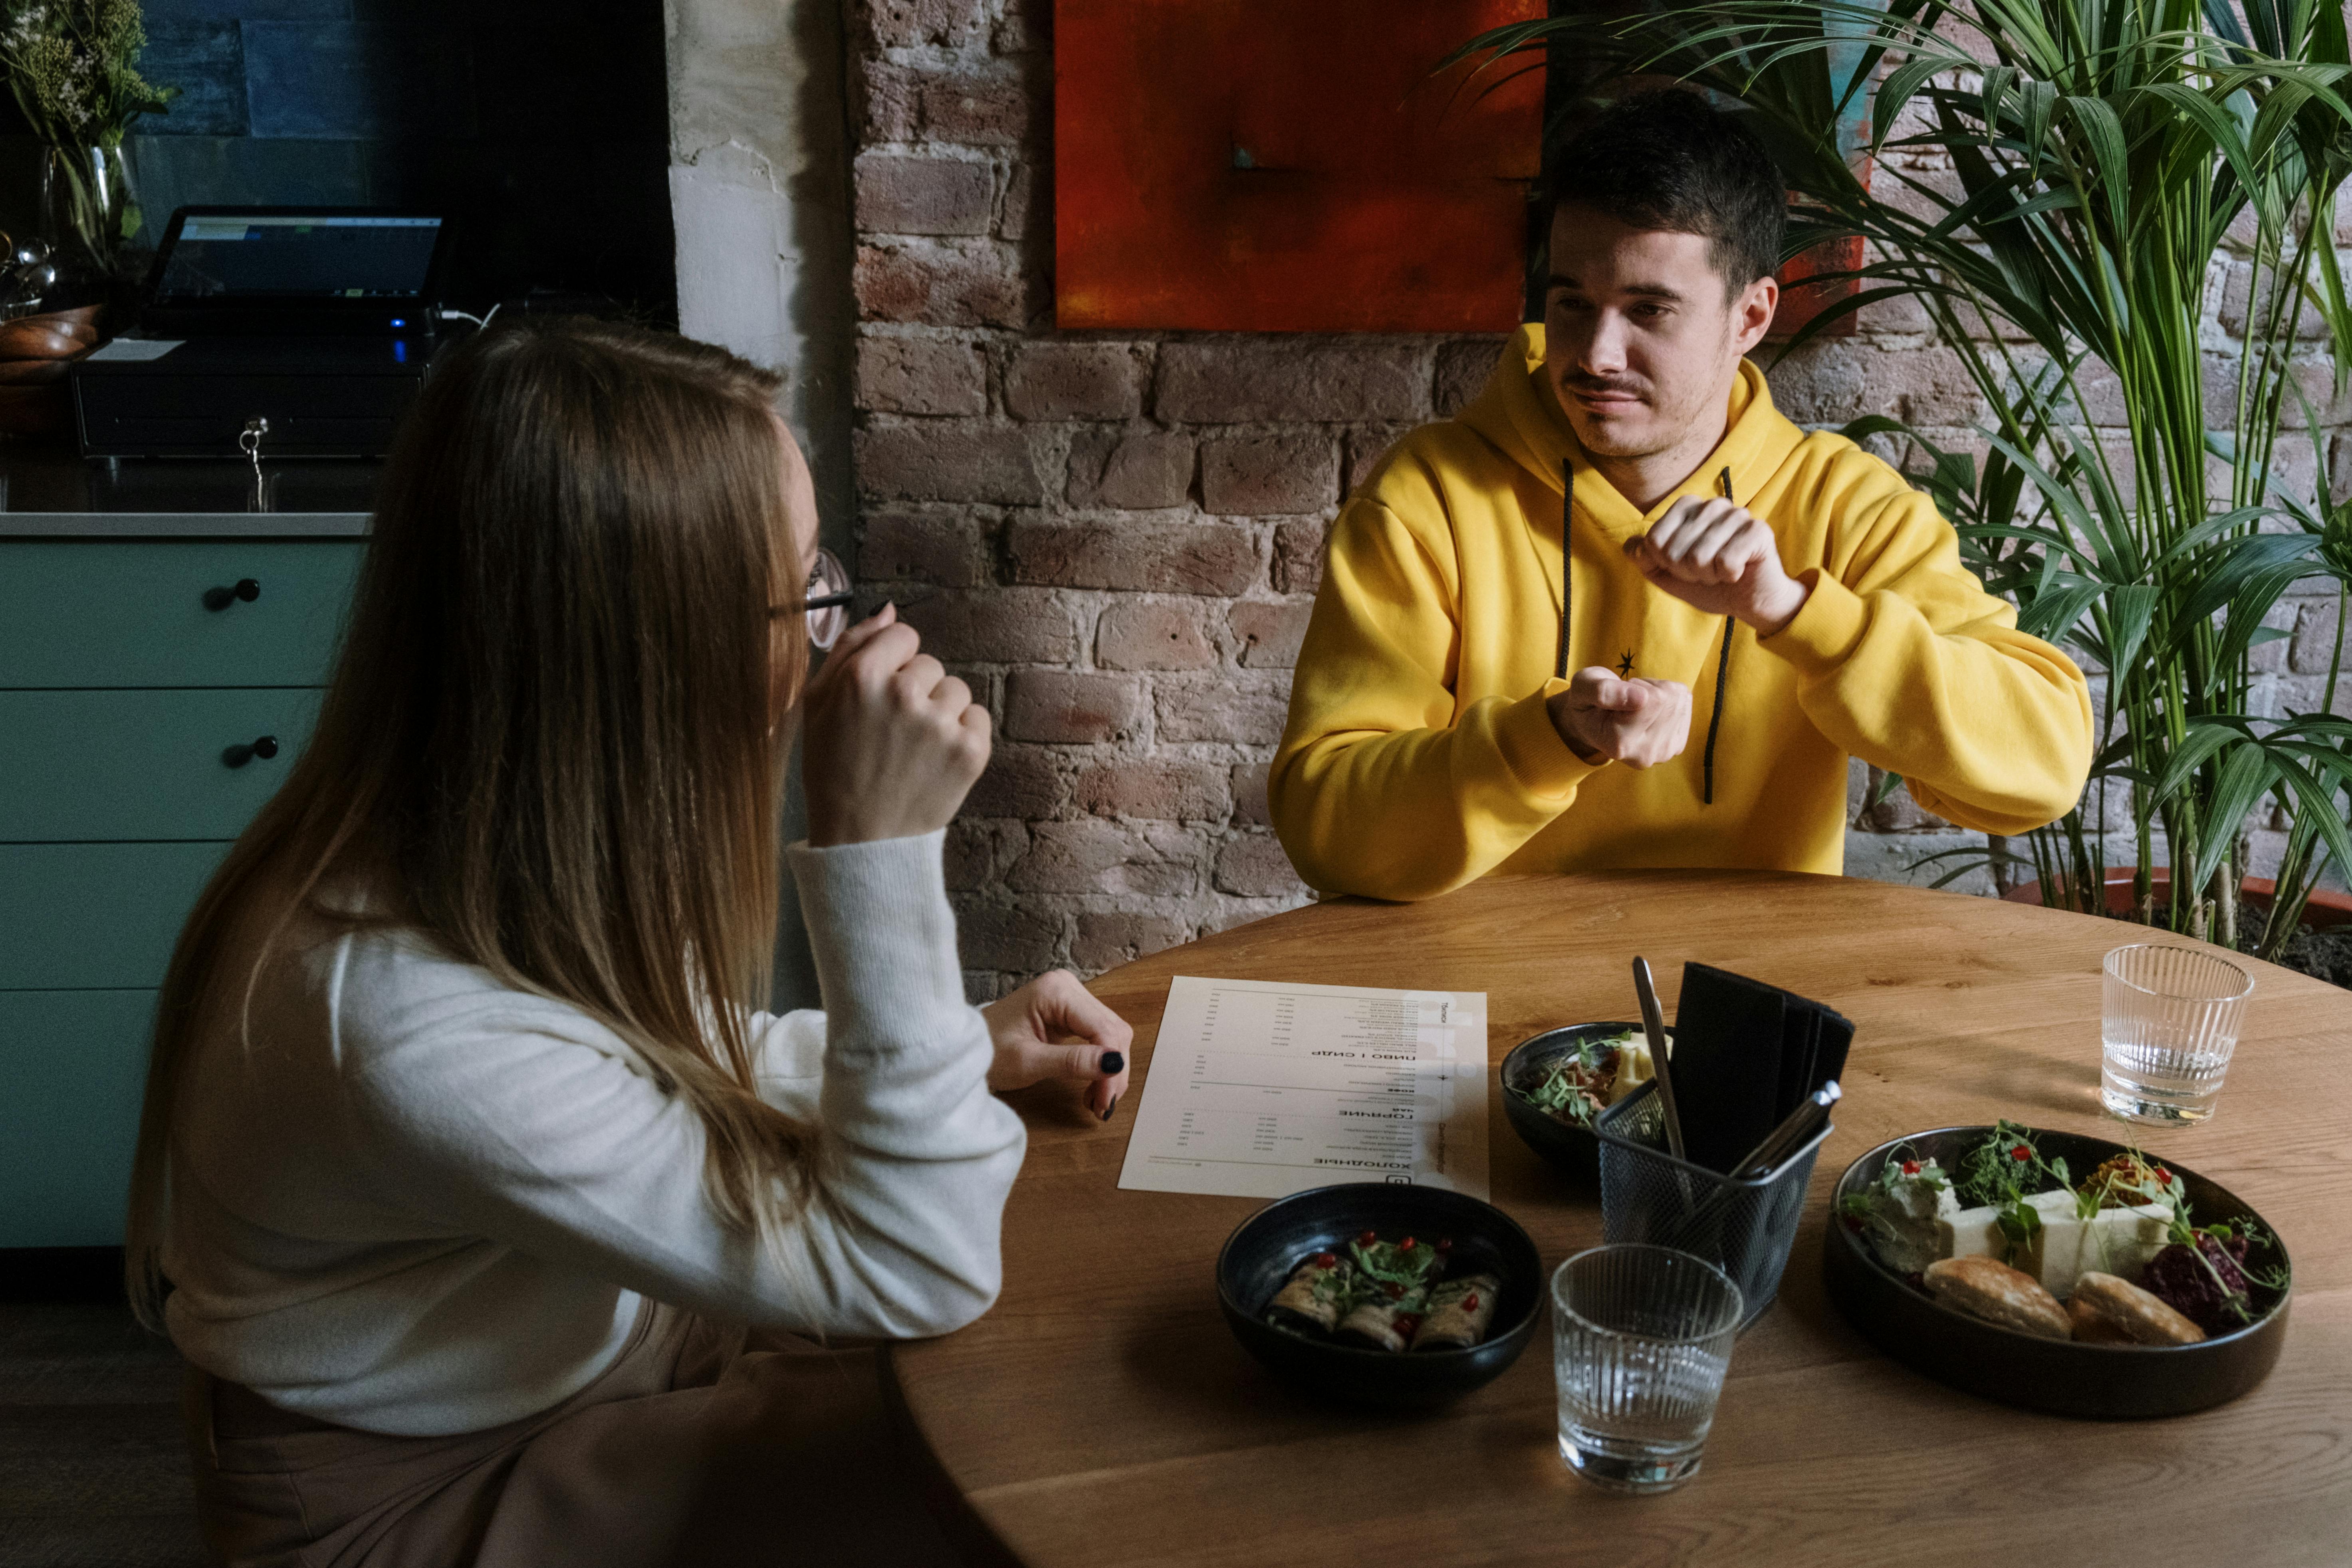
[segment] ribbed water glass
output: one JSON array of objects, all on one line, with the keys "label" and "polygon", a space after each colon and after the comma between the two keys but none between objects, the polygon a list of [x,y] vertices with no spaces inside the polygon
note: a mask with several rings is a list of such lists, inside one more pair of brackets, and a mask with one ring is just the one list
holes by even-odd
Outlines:
[{"label": "ribbed water glass", "polygon": [[1552,1278],[1559,1450],[1564,1460],[1583,1478],[1607,1489],[1645,1494],[1671,1489],[1696,1474],[1744,1309],[1739,1289],[1721,1269],[1691,1254],[1663,1247],[1616,1243],[1579,1253],[1562,1264]]},{"label": "ribbed water glass", "polygon": [[2110,951],[2104,963],[2102,1102],[2108,1110],[2127,1120],[2161,1124],[2195,1123],[2211,1117],[2242,1023],[2254,980],[2242,967],[2200,949],[2166,944],[2134,944]]}]

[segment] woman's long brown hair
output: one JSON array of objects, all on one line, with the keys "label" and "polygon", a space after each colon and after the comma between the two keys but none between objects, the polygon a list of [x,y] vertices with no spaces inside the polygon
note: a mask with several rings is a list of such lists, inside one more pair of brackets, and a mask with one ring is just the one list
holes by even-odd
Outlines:
[{"label": "woman's long brown hair", "polygon": [[[766,997],[776,919],[779,801],[786,739],[772,721],[772,642],[791,661],[786,689],[796,694],[806,657],[798,619],[771,625],[770,603],[799,595],[784,517],[774,376],[713,347],[634,329],[578,321],[501,327],[462,345],[428,382],[388,462],[358,594],[316,731],[286,783],[229,851],[182,930],[161,994],[131,1190],[125,1279],[142,1320],[159,1326],[174,1107],[200,1032],[226,1017],[241,1026],[255,974],[298,909],[322,917],[321,879],[365,867],[375,908],[509,985],[572,1004],[618,1032],[700,1117],[709,1133],[706,1189],[729,1218],[770,1236],[805,1201],[815,1135],[757,1096],[746,1009]],[[230,966],[232,937],[268,880],[294,889],[253,964]]]}]

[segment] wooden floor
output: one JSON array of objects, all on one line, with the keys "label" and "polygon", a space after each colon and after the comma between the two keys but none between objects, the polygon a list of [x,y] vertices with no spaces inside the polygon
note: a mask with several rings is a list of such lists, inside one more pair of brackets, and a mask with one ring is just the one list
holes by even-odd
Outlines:
[{"label": "wooden floor", "polygon": [[176,1413],[181,1362],[167,1342],[143,1332],[119,1304],[0,1301],[0,1568],[177,1568],[206,1563],[194,1529],[193,1494]]}]

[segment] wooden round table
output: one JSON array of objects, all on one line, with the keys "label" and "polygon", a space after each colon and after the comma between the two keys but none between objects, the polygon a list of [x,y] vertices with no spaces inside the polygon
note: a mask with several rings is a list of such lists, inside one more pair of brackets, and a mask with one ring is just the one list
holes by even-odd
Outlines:
[{"label": "wooden round table", "polygon": [[[1869,881],[1779,874],[1681,870],[1486,882],[1420,905],[1331,902],[1271,918],[1123,966],[1093,984],[1136,1029],[1137,1083],[1105,1126],[1049,1089],[1019,1096],[1032,1144],[1004,1215],[1003,1298],[989,1316],[956,1335],[893,1350],[894,1394],[977,1559],[1049,1568],[1149,1564],[1905,1563],[1997,1563],[2008,1568],[2352,1563],[2352,994],[2264,964],[2215,1120],[2195,1130],[2139,1129],[2143,1145],[2231,1187],[2274,1224],[2297,1267],[2285,1352],[2264,1385],[2234,1404],[2187,1418],[2105,1425],[2033,1414],[1961,1394],[1880,1356],[1826,1302],[1819,1271],[1827,1192],[1853,1157],[1905,1131],[2009,1117],[2043,1127],[2121,1137],[2096,1105],[2102,953],[2137,934],[2122,923]],[[1117,1180],[1171,975],[1485,991],[1491,1062],[1541,1027],[1637,1015],[1627,964],[1649,958],[1670,1011],[1684,960],[1709,962],[1826,1002],[1856,1021],[1845,1089],[1778,1303],[1738,1343],[1700,1476],[1679,1491],[1648,1500],[1611,1497],[1571,1476],[1557,1454],[1549,1323],[1504,1377],[1432,1417],[1374,1416],[1321,1405],[1277,1383],[1239,1349],[1219,1314],[1211,1273],[1221,1242],[1261,1201],[1120,1191]],[[1598,1201],[1576,1196],[1511,1133],[1490,1088],[1492,1200],[1528,1227],[1549,1266],[1600,1238]]]}]

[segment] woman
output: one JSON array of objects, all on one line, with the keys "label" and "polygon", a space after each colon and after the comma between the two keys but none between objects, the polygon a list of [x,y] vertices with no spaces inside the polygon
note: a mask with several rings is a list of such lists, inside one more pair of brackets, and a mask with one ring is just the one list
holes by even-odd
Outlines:
[{"label": "woman", "polygon": [[573,322],[498,330],[462,347],[425,388],[389,465],[344,650],[309,749],[207,887],[181,938],[162,995],[132,1189],[128,1250],[132,1299],[192,1363],[189,1427],[207,1542],[227,1562],[371,1564],[928,1560],[939,1545],[882,1427],[871,1352],[822,1351],[782,1334],[895,1337],[952,1331],[994,1300],[1000,1211],[1025,1146],[1022,1124],[988,1089],[1075,1077],[1102,1116],[1125,1085],[1126,1026],[1066,975],[1046,976],[983,1015],[966,1005],[941,872],[941,831],[989,755],[988,716],[887,610],[846,632],[805,693],[807,842],[788,850],[828,1010],[763,1016],[779,888],[779,784],[811,637],[840,630],[838,564],[819,554],[809,475],[771,406],[777,379],[715,349],[628,329]]}]

